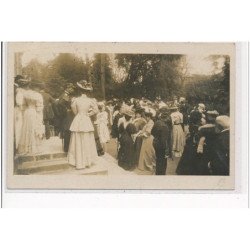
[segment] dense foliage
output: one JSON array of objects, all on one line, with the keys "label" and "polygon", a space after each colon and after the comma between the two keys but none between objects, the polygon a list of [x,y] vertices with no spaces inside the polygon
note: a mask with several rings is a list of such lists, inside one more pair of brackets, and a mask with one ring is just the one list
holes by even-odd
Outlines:
[{"label": "dense foliage", "polygon": [[182,86],[181,72],[182,68],[180,67],[183,56],[181,55],[172,55],[130,54],[117,54],[116,57],[119,67],[122,67],[126,69],[127,75],[124,82],[122,87],[124,90],[123,92],[125,96],[146,97],[150,99],[155,99],[155,97],[160,96],[163,98],[169,98],[174,95],[178,95],[181,94]]},{"label": "dense foliage", "polygon": [[[219,113],[224,114],[229,114],[230,108],[230,103],[229,99],[230,95],[230,59],[228,56],[224,56],[224,65],[221,71],[217,73],[210,75],[194,75],[189,77],[185,85],[184,92],[185,90],[185,95],[189,103],[194,105],[201,102],[206,104],[208,110],[216,109]],[[216,60],[216,57],[211,57],[211,60]]]},{"label": "dense foliage", "polygon": [[[74,84],[78,81],[84,79],[93,83],[95,97],[100,100],[104,98],[104,93],[107,99],[114,97],[118,98],[145,97],[153,100],[158,96],[166,100],[170,100],[175,96],[185,96],[191,105],[201,102],[205,103],[209,109],[216,109],[222,113],[229,113],[229,106],[230,58],[227,56],[209,56],[214,68],[214,73],[210,75],[188,75],[188,66],[185,55],[180,55],[142,54],[117,54],[113,57],[107,54],[95,54],[90,60],[87,56],[85,60],[70,53],[61,53],[52,60],[45,64],[41,64],[36,60],[31,60],[29,64],[23,68],[23,74],[28,76],[34,81],[42,81],[46,83],[48,91],[55,97],[59,97],[70,83]],[[217,59],[224,57],[224,66],[218,71]],[[101,79],[103,73],[105,81],[104,88],[102,88]],[[101,72],[101,64],[103,68]]]}]

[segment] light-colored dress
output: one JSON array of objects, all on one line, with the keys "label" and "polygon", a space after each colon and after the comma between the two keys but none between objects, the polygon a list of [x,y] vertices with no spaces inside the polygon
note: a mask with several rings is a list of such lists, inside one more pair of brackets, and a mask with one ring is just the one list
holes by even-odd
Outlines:
[{"label": "light-colored dress", "polygon": [[154,125],[154,124],[153,120],[149,120],[142,130],[142,135],[143,139],[141,148],[138,166],[138,169],[142,171],[149,172],[146,174],[153,174],[155,170],[156,162],[155,151],[153,145],[153,136],[151,135],[151,131]]},{"label": "light-colored dress", "polygon": [[105,111],[104,111],[97,114],[97,125],[99,138],[101,143],[107,143],[110,139],[110,137],[108,127],[108,113]]},{"label": "light-colored dress", "polygon": [[172,150],[175,157],[181,157],[182,154],[184,149],[185,143],[185,135],[182,127],[183,119],[183,114],[178,111],[171,113],[172,125],[173,123],[172,146]]},{"label": "light-colored dress", "polygon": [[18,153],[23,154],[35,154],[40,152],[41,143],[45,133],[45,128],[43,122],[43,98],[41,94],[35,91],[31,90],[26,90],[23,94],[23,103],[24,107],[23,118],[21,133],[18,145]]},{"label": "light-colored dress", "polygon": [[25,90],[21,88],[17,88],[16,91],[15,102],[16,100],[15,113],[15,145],[17,150],[19,143],[21,135],[23,122],[24,108],[24,94],[26,90]]},{"label": "light-colored dress", "polygon": [[76,169],[82,169],[88,167],[95,164],[97,160],[97,152],[95,140],[94,135],[94,128],[92,123],[90,117],[98,112],[97,104],[96,101],[90,98],[83,94],[83,95],[77,98],[72,101],[71,108],[75,115],[74,119],[70,127],[71,135],[69,148],[68,155],[68,163],[76,167]]}]

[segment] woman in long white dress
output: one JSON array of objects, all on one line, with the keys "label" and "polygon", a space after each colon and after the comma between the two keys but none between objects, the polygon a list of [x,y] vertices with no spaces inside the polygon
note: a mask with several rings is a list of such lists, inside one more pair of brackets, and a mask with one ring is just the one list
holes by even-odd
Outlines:
[{"label": "woman in long white dress", "polygon": [[[24,93],[25,93],[27,88],[28,88],[29,83],[27,80],[19,79],[20,80],[16,83],[15,83],[17,87],[15,90],[15,131],[15,145],[16,149],[18,149],[22,128],[23,122],[24,108]],[[22,80],[24,81],[21,81]]]},{"label": "woman in long white dress", "polygon": [[23,94],[23,101],[24,109],[22,126],[20,138],[18,146],[18,154],[35,154],[40,152],[40,148],[42,140],[44,136],[45,130],[43,123],[43,99],[42,94],[38,93],[39,89],[39,84],[31,84],[30,88],[32,89],[27,88],[27,89]]},{"label": "woman in long white dress", "polygon": [[88,92],[93,90],[92,85],[83,80],[77,83],[81,96],[76,98],[72,101],[71,108],[75,115],[74,119],[70,127],[71,135],[69,148],[68,155],[68,163],[76,167],[76,169],[83,169],[90,166],[95,165],[98,157],[97,152],[94,135],[94,128],[90,118],[94,114],[98,113],[98,109],[96,101],[86,96]]},{"label": "woman in long white dress", "polygon": [[181,157],[184,149],[185,143],[185,135],[182,127],[183,121],[183,114],[179,112],[178,107],[174,106],[175,107],[170,108],[175,112],[171,113],[171,118],[173,127],[172,138],[172,147],[173,155],[176,157]]}]

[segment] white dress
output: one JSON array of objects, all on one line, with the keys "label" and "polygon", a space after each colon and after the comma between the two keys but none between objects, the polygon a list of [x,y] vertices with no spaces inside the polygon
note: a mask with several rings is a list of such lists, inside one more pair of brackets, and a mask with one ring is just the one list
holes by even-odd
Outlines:
[{"label": "white dress", "polygon": [[173,126],[173,133],[172,137],[173,143],[172,149],[175,156],[176,157],[181,157],[182,154],[184,149],[185,141],[185,135],[182,127],[183,119],[183,114],[178,111],[171,113],[171,117]]},{"label": "white dress", "polygon": [[89,98],[85,95],[79,96],[81,97],[76,98],[72,101],[71,108],[75,115],[74,119],[70,127],[71,135],[69,148],[68,155],[68,163],[76,167],[76,169],[82,169],[90,166],[96,164],[97,158],[97,152],[94,135],[94,128],[90,118],[90,116],[96,114],[98,111],[97,104],[94,100]]},{"label": "white dress", "polygon": [[17,149],[19,144],[21,133],[23,123],[24,107],[24,96],[25,90],[21,88],[17,88],[16,90],[16,94],[15,101],[16,99],[15,114],[15,141],[16,149]]},{"label": "white dress", "polygon": [[23,103],[25,108],[23,114],[23,119],[21,133],[18,145],[18,153],[23,154],[37,154],[40,150],[41,142],[43,137],[45,133],[45,128],[43,124],[43,98],[41,94],[35,91],[31,90],[26,90],[23,94]]},{"label": "white dress", "polygon": [[99,138],[101,143],[107,143],[110,139],[110,137],[108,127],[108,115],[106,111],[104,111],[97,114],[97,122],[98,132]]}]

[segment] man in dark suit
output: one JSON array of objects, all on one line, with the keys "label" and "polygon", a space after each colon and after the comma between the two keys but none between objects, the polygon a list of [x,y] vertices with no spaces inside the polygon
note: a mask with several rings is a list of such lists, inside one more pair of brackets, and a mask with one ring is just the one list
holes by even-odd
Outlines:
[{"label": "man in dark suit", "polygon": [[171,120],[167,107],[164,107],[160,109],[160,113],[159,118],[155,123],[152,129],[151,133],[154,137],[153,144],[155,150],[156,158],[156,170],[155,174],[158,175],[164,175],[166,174],[167,162],[167,158],[172,156],[171,155],[172,151],[171,138],[171,124],[172,126]]},{"label": "man in dark suit", "polygon": [[229,148],[230,142],[230,121],[228,116],[218,116],[215,121],[216,125],[215,129],[216,133],[216,137],[214,141],[213,151],[212,154],[211,161],[209,162],[209,166],[211,170],[211,174],[214,175],[223,175],[221,176],[229,175],[230,169],[229,165],[230,157],[230,152]]}]

